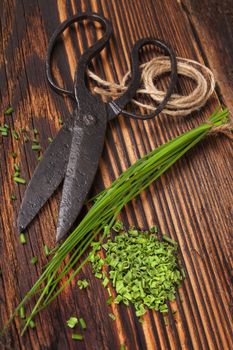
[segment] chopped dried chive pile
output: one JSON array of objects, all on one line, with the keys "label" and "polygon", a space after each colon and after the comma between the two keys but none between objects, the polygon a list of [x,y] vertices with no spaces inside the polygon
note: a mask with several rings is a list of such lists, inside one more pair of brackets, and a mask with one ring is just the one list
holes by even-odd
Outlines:
[{"label": "chopped dried chive pile", "polygon": [[[140,317],[146,313],[146,308],[158,310],[164,313],[168,311],[166,300],[175,300],[176,287],[179,287],[183,278],[178,268],[177,253],[178,243],[164,235],[162,242],[154,232],[157,232],[157,228],[153,227],[148,231],[140,231],[134,228],[124,232],[122,222],[114,226],[120,233],[116,235],[115,240],[108,239],[107,242],[97,248],[104,248],[106,257],[102,258],[98,253],[91,252],[89,256],[95,276],[103,279],[102,285],[107,288],[110,279],[116,292],[116,297],[113,302],[117,304],[122,302],[128,306],[131,301],[135,307],[137,316]],[[108,266],[109,270],[108,276],[102,272],[104,264]],[[95,250],[99,243],[95,242],[93,246]]]}]

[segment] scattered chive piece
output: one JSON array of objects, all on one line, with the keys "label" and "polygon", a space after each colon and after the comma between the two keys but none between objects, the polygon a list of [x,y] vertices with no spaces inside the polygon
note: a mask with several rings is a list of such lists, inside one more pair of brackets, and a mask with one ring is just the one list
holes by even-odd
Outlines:
[{"label": "scattered chive piece", "polygon": [[20,318],[23,319],[25,318],[25,310],[23,306],[21,306],[19,311],[20,315]]},{"label": "scattered chive piece", "polygon": [[0,127],[0,132],[7,132],[8,130],[8,128],[6,127]]},{"label": "scattered chive piece", "polygon": [[15,162],[14,167],[14,169],[19,172],[20,170],[19,164],[18,166]]},{"label": "scattered chive piece", "polygon": [[16,183],[22,184],[26,184],[26,180],[20,177],[15,177],[13,178]]},{"label": "scattered chive piece", "polygon": [[17,153],[16,152],[12,152],[11,154],[14,160],[17,156]]},{"label": "scattered chive piece", "polygon": [[13,113],[14,111],[13,107],[10,107],[10,106],[5,110],[4,114],[7,115],[9,115]]},{"label": "scattered chive piece", "polygon": [[102,283],[105,288],[108,286],[109,281],[108,277],[105,277]]},{"label": "scattered chive piece", "polygon": [[17,140],[19,140],[19,135],[16,130],[13,130],[12,132],[12,136]]},{"label": "scattered chive piece", "polygon": [[75,333],[72,334],[72,339],[75,340],[79,340],[80,341],[84,339],[84,338],[81,334]]},{"label": "scattered chive piece", "polygon": [[122,230],[123,228],[123,222],[119,220],[118,220],[112,228],[115,232],[118,232]]},{"label": "scattered chive piece", "polygon": [[108,314],[111,319],[115,321],[116,319],[115,315],[112,313],[110,313]]},{"label": "scattered chive piece", "polygon": [[68,327],[70,328],[74,328],[78,323],[78,319],[75,317],[70,317],[70,319],[66,321]]},{"label": "scattered chive piece", "polygon": [[120,346],[120,350],[126,350],[126,348],[124,344],[121,344]]},{"label": "scattered chive piece", "polygon": [[35,127],[33,130],[34,135],[38,135],[38,131]]},{"label": "scattered chive piece", "polygon": [[34,265],[38,262],[38,258],[35,256],[31,259],[31,263]]},{"label": "scattered chive piece", "polygon": [[33,152],[34,151],[38,151],[41,150],[41,146],[38,144],[33,144],[32,147]]},{"label": "scattered chive piece", "polygon": [[32,329],[36,327],[35,322],[31,319],[29,323],[29,327],[32,328]]},{"label": "scattered chive piece", "polygon": [[81,280],[81,279],[77,281],[77,285],[78,285],[80,290],[87,288],[89,284],[89,282],[85,279]]},{"label": "scattered chive piece", "polygon": [[63,121],[61,117],[60,116],[58,120],[60,125],[64,124],[63,123]]},{"label": "scattered chive piece", "polygon": [[157,233],[158,231],[158,227],[156,226],[152,226],[151,228],[150,226],[149,232],[152,233]]},{"label": "scattered chive piece", "polygon": [[83,318],[79,318],[79,322],[82,329],[85,330],[86,330],[87,327],[86,324],[85,320]]},{"label": "scattered chive piece", "polygon": [[46,257],[47,255],[48,257],[50,252],[49,249],[47,245],[44,245],[44,250]]},{"label": "scattered chive piece", "polygon": [[20,131],[23,133],[27,132],[26,128],[20,128]]},{"label": "scattered chive piece", "polygon": [[41,155],[37,157],[38,162],[39,161],[42,160],[43,156]]},{"label": "scattered chive piece", "polygon": [[11,200],[14,201],[17,199],[15,194],[11,194]]},{"label": "scattered chive piece", "polygon": [[8,132],[6,131],[2,131],[1,134],[3,136],[8,136]]},{"label": "scattered chive piece", "polygon": [[21,174],[20,173],[19,171],[15,171],[14,175],[13,173],[13,178],[17,177]]},{"label": "scattered chive piece", "polygon": [[24,135],[24,139],[23,137],[25,143],[27,143],[29,140],[29,136],[28,135]]},{"label": "scattered chive piece", "polygon": [[113,301],[113,296],[109,296],[109,298],[108,298],[106,303],[108,304],[106,305],[111,305],[111,304]]},{"label": "scattered chive piece", "polygon": [[23,233],[21,233],[20,236],[20,240],[21,244],[26,244],[27,243],[25,234]]},{"label": "scattered chive piece", "polygon": [[52,143],[53,139],[50,137],[48,137],[48,142],[51,143]]}]

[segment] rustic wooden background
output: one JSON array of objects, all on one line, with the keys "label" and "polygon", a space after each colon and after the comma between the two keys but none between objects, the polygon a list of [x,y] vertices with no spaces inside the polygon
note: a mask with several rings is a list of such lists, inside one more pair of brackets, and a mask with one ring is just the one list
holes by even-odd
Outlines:
[{"label": "rustic wooden background", "polygon": [[[58,349],[118,350],[123,343],[129,350],[160,349],[214,349],[227,350],[233,348],[231,283],[232,261],[232,169],[232,143],[223,136],[208,138],[192,150],[123,213],[124,222],[146,227],[155,223],[179,242],[183,264],[187,273],[187,277],[177,296],[177,302],[171,305],[167,325],[161,314],[152,311],[146,315],[144,324],[139,323],[132,307],[113,307],[118,319],[114,322],[107,316],[112,308],[106,305],[106,294],[101,285],[91,275],[89,267],[85,267],[82,275],[91,279],[90,288],[82,292],[73,284],[46,310],[36,320],[36,329],[28,331],[24,337],[20,337],[20,323],[17,319],[0,344],[1,349]],[[129,67],[129,52],[136,39],[149,35],[169,41],[178,55],[203,62],[213,70],[218,82],[216,92],[204,109],[185,119],[174,120],[162,114],[156,119],[146,122],[127,120],[119,118],[109,125],[104,152],[95,183],[96,192],[107,185],[135,160],[160,144],[197,125],[207,117],[220,102],[228,106],[233,114],[233,19],[232,0],[217,1],[213,0],[70,0],[1,0],[0,5],[0,112],[1,123],[5,122],[17,129],[21,127],[37,128],[43,149],[48,145],[47,137],[55,136],[59,127],[58,116],[68,117],[71,107],[68,101],[52,92],[47,83],[44,68],[44,59],[49,38],[58,24],[72,14],[81,11],[90,10],[103,14],[113,22],[114,35],[108,53],[104,53],[95,66],[96,71],[109,79],[120,79]],[[43,244],[53,247],[59,191],[43,209],[28,231],[28,244],[22,247],[16,234],[15,222],[25,187],[15,185],[12,179],[13,161],[10,155],[12,151],[18,152],[22,176],[29,180],[37,163],[36,157],[29,144],[24,144],[14,139],[0,137],[1,208],[0,233],[0,303],[1,327],[7,320],[11,312],[39,275],[42,265],[46,263],[43,252]],[[76,59],[74,53],[76,46],[78,54],[95,39],[95,32],[93,26],[67,37],[65,54],[60,53],[57,62],[56,77],[71,85]],[[73,315],[83,315],[88,325],[84,341],[77,344],[71,340],[71,330],[66,327],[66,320]],[[189,81],[182,81],[177,88],[185,94],[191,91],[192,85]],[[10,103],[15,109],[14,116],[4,117],[3,111]],[[35,267],[30,264],[31,256],[39,256],[39,262]],[[14,202],[10,201],[10,194],[15,192],[18,199]]]}]

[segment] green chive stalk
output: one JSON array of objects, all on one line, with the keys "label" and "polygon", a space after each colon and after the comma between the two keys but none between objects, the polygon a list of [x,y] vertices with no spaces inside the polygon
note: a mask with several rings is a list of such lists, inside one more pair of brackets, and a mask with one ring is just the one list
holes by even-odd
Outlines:
[{"label": "green chive stalk", "polygon": [[[84,258],[81,263],[79,261],[94,239],[100,234],[100,244],[115,223],[120,212],[125,205],[157,179],[190,149],[204,138],[213,127],[224,125],[228,122],[228,109],[221,110],[223,111],[216,110],[207,122],[175,138],[169,142],[157,148],[142,158],[137,161],[124,172],[114,181],[110,187],[106,189],[94,198],[94,203],[84,218],[63,243],[52,251],[53,255],[50,261],[46,266],[43,272],[31,289],[25,296],[16,309],[5,327],[5,329],[23,307],[31,298],[35,297],[36,301],[22,331],[22,335],[30,325],[30,323],[38,313],[52,302],[74,278],[88,261],[88,257]],[[66,276],[66,278],[61,285],[61,280]]]}]

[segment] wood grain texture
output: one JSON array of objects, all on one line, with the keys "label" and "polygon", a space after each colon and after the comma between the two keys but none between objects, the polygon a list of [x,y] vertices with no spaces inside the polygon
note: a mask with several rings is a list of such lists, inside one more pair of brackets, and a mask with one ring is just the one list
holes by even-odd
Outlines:
[{"label": "wood grain texture", "polygon": [[[36,329],[29,331],[20,338],[20,323],[18,318],[0,344],[1,349],[59,349],[117,350],[123,342],[129,350],[160,349],[232,349],[232,296],[231,291],[232,251],[232,144],[224,136],[209,137],[191,151],[144,193],[130,204],[122,214],[125,225],[131,224],[143,227],[154,224],[179,242],[181,254],[187,277],[182,287],[177,293],[177,301],[170,305],[167,326],[161,314],[149,311],[143,324],[139,323],[132,307],[106,305],[107,293],[92,275],[89,266],[84,267],[81,277],[90,278],[90,288],[80,292],[74,281],[51,306],[36,318]],[[103,154],[93,190],[98,191],[107,186],[125,169],[141,156],[175,136],[197,125],[208,117],[221,100],[232,109],[232,56],[232,12],[229,1],[223,1],[224,5],[221,11],[216,1],[134,0],[69,0],[5,0],[0,2],[0,123],[6,122],[13,128],[25,127],[38,129],[41,144],[44,150],[48,144],[47,138],[55,135],[59,128],[58,117],[68,118],[72,108],[71,102],[55,94],[47,84],[44,67],[44,60],[48,41],[57,25],[73,13],[88,10],[99,12],[112,20],[114,35],[109,46],[93,64],[95,71],[103,77],[114,80],[120,79],[129,67],[131,49],[135,40],[147,36],[155,36],[170,42],[178,55],[204,62],[212,68],[218,80],[217,92],[202,110],[185,119],[174,120],[162,114],[154,120],[145,122],[128,120],[120,117],[109,124]],[[17,161],[21,166],[21,175],[29,180],[38,161],[30,146],[9,137],[0,139],[1,212],[0,223],[0,310],[1,328],[17,304],[39,275],[46,260],[43,253],[43,245],[54,246],[55,229],[60,190],[54,195],[28,230],[28,242],[24,247],[18,242],[15,222],[25,187],[15,185],[12,180],[13,160],[10,154],[14,151],[18,153]],[[59,44],[56,61],[55,74],[59,82],[71,87],[76,61],[81,53],[102,33],[90,25],[84,25],[65,36],[65,45]],[[88,325],[84,341],[77,344],[71,340],[71,331],[66,326],[66,320],[73,315],[83,316]],[[181,81],[176,88],[184,94],[191,91],[193,85],[188,81]],[[9,104],[15,108],[14,116],[4,117],[3,111]],[[35,267],[30,264],[31,256],[39,256],[39,262]],[[111,309],[117,316],[115,323],[107,316]],[[18,196],[15,202],[10,201],[11,192]],[[145,57],[150,58],[151,54],[146,52]]]}]

